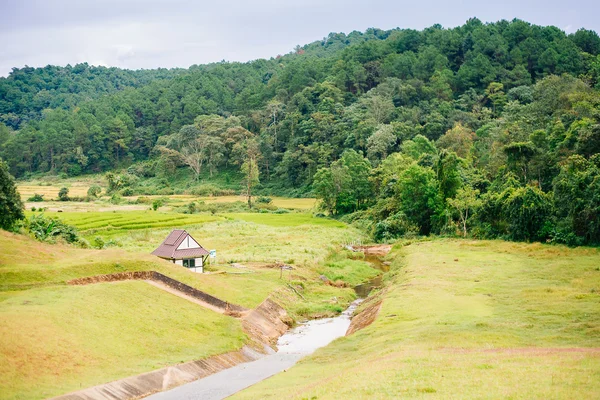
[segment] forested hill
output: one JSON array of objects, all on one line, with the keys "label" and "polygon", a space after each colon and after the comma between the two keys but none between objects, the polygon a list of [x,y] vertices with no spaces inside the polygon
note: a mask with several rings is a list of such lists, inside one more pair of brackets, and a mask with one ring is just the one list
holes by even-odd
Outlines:
[{"label": "forested hill", "polygon": [[[261,185],[270,189],[317,193],[331,213],[345,214],[368,209],[375,235],[384,238],[409,232],[444,232],[462,214],[461,230],[476,226],[482,236],[600,243],[600,39],[595,32],[583,29],[569,35],[555,27],[541,27],[518,20],[485,24],[473,18],[458,28],[446,29],[436,25],[421,31],[402,29],[386,31],[371,29],[363,33],[335,34],[275,58],[244,63],[223,62],[173,71],[125,71],[84,66],[16,70],[0,83],[0,153],[17,177],[46,172],[75,175],[129,167],[130,175],[168,177],[176,168],[189,168],[192,179],[238,166],[257,166]],[[477,207],[478,224],[467,221]],[[471,204],[465,213],[460,204]]]},{"label": "forested hill", "polygon": [[153,81],[170,78],[185,70],[181,69],[165,69],[132,71],[117,68],[97,67],[82,63],[74,66],[58,67],[49,65],[43,68],[13,68],[8,78],[0,78],[0,121],[13,129],[17,129],[23,124],[30,120],[41,119],[43,109],[71,109],[80,103],[89,100],[127,88],[139,87]]}]

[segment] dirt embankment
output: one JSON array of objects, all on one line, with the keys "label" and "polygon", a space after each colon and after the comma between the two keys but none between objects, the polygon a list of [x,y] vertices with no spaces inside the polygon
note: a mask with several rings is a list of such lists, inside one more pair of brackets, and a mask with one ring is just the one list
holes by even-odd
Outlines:
[{"label": "dirt embankment", "polygon": [[367,255],[384,256],[388,254],[392,247],[392,245],[386,244],[380,245],[358,246],[352,246],[353,251],[360,251]]},{"label": "dirt embankment", "polygon": [[350,335],[357,331],[366,327],[375,321],[379,313],[382,304],[382,300],[380,300],[371,304],[366,307],[352,318],[349,328],[346,332],[346,336]]},{"label": "dirt embankment", "polygon": [[286,332],[293,323],[292,319],[288,316],[286,310],[270,299],[267,299],[255,309],[246,314],[242,319],[242,324],[243,328],[253,340],[273,346],[276,344],[277,340],[282,334]]}]

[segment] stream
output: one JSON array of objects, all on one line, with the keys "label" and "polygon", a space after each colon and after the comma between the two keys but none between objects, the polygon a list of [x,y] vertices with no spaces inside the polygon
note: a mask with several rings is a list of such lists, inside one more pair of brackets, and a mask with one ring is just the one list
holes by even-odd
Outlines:
[{"label": "stream", "polygon": [[167,391],[152,395],[146,398],[154,400],[221,400],[293,366],[302,358],[327,345],[336,339],[345,335],[351,322],[352,314],[372,289],[380,285],[383,273],[389,271],[389,266],[385,265],[377,256],[368,256],[364,259],[383,272],[367,283],[355,287],[358,299],[351,303],[349,307],[337,317],[312,320],[300,324],[280,337],[277,344],[278,352],[251,362],[241,364]]},{"label": "stream", "polygon": [[365,257],[365,261],[369,262],[373,268],[374,268],[382,272],[381,273],[366,283],[355,286],[354,289],[356,293],[359,298],[366,298],[373,289],[381,287],[382,283],[383,274],[389,271],[390,266],[384,263],[378,256],[374,255],[367,254]]}]

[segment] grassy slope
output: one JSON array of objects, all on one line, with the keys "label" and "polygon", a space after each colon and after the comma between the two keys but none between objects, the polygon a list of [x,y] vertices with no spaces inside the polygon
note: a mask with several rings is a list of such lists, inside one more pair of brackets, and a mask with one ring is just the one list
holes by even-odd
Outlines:
[{"label": "grassy slope", "polygon": [[0,229],[0,290],[16,290],[42,286],[63,285],[70,279],[125,271],[154,270],[233,303],[252,308],[261,303],[277,286],[275,279],[275,271],[268,271],[264,274],[246,275],[242,278],[234,275],[199,275],[148,254],[138,253],[113,248],[105,250],[76,249],[71,246],[42,244],[25,236],[11,234]]},{"label": "grassy slope", "polygon": [[50,287],[14,292],[0,292],[0,352],[3,360],[0,364],[0,397],[5,399],[28,398],[44,398],[87,387],[181,362],[202,358],[240,348],[245,338],[238,320],[215,313],[142,282],[119,282],[75,287]]},{"label": "grassy slope", "polygon": [[304,398],[308,399],[367,398],[566,398],[600,398],[600,251],[593,249],[573,249],[535,244],[517,244],[498,241],[474,242],[449,240],[419,243],[394,251],[392,275],[378,319],[370,326],[317,352],[289,370],[238,394],[235,398]]},{"label": "grassy slope", "polygon": [[[0,367],[0,392],[11,398],[36,398],[54,395],[146,371],[166,365],[198,358],[240,347],[243,337],[238,325],[228,327],[222,317],[141,282],[127,282],[71,288],[64,283],[73,278],[133,270],[155,270],[231,302],[254,308],[272,293],[297,318],[326,315],[341,311],[355,296],[351,288],[340,289],[325,285],[318,278],[317,267],[329,258],[334,245],[360,234],[334,221],[311,224],[312,216],[299,214],[263,215],[260,223],[244,221],[232,215],[222,218],[204,214],[191,216],[196,219],[191,226],[185,226],[205,247],[218,249],[220,261],[295,261],[296,269],[289,271],[280,279],[278,270],[271,268],[235,269],[227,266],[211,267],[231,272],[227,274],[196,274],[147,254],[166,237],[171,228],[136,229],[116,223],[110,235],[124,247],[101,250],[77,249],[72,246],[43,244],[25,236],[0,231],[0,355],[3,360]],[[76,224],[97,224],[103,229],[102,220],[115,222],[115,213],[56,214]],[[130,213],[134,217],[132,223],[162,224],[162,213]],[[214,342],[204,340],[208,331],[216,337]],[[288,285],[293,285],[305,298],[300,298]],[[366,279],[372,271],[363,267],[362,272]],[[354,274],[349,279],[356,280],[358,275]]]}]

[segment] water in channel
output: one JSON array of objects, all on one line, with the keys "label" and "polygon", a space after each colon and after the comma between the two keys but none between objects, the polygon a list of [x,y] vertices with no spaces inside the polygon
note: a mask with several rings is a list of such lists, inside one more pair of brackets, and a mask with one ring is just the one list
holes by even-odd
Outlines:
[{"label": "water in channel", "polygon": [[148,397],[153,400],[220,400],[293,366],[298,360],[320,348],[326,346],[334,340],[345,335],[351,322],[352,315],[358,306],[373,288],[381,284],[381,275],[390,268],[381,262],[377,256],[367,256],[366,261],[370,262],[374,268],[381,270],[382,274],[365,284],[357,286],[355,290],[359,299],[355,300],[342,314],[336,317],[313,320],[302,323],[279,338],[277,346],[279,350],[274,354],[268,355],[255,361],[241,364],[167,391],[158,393]]}]

